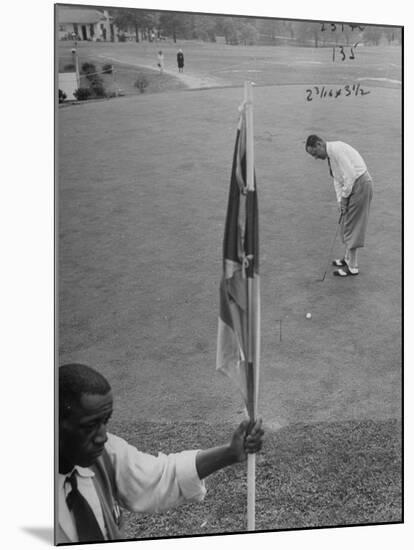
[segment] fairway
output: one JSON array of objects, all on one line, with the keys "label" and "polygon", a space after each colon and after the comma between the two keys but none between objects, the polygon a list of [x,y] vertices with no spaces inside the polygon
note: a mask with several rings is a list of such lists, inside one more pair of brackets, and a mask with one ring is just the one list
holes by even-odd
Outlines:
[{"label": "fairway", "polygon": [[[273,48],[275,59],[259,48],[232,49],[243,56],[225,54],[222,68],[211,61],[212,45],[187,73],[215,86],[138,95],[66,106],[57,113],[59,352],[59,362],[82,362],[96,367],[108,378],[116,395],[114,422],[120,429],[135,422],[233,424],[243,418],[242,402],[232,384],[215,370],[222,240],[239,103],[243,100],[242,83],[251,68],[251,78],[258,84],[254,89],[255,161],[259,202],[262,305],[262,344],[259,412],[269,433],[280,428],[324,422],[399,421],[401,416],[401,285],[402,259],[401,88],[390,81],[400,79],[398,50],[365,49],[353,70],[332,70],[322,58],[327,49],[302,48],[294,57],[287,48]],[[326,163],[314,161],[305,151],[305,138],[311,133],[352,144],[363,156],[375,183],[366,246],[360,253],[360,276],[338,281],[329,270],[324,282],[320,282],[338,219],[335,195]],[[85,55],[132,63],[133,44],[81,44]],[[309,86],[323,84],[336,88],[359,81],[368,95],[306,100]],[[142,65],[151,64],[152,51],[140,49]],[[379,80],[370,83],[367,78],[388,78],[384,88]],[[333,256],[343,252],[338,238]],[[172,43],[165,51],[177,50]]]}]

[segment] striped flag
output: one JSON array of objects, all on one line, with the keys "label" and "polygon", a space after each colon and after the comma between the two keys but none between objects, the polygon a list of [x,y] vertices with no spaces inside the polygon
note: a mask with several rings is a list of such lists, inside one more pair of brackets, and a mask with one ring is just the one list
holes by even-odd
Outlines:
[{"label": "striped flag", "polygon": [[245,402],[250,419],[254,419],[257,405],[260,335],[260,306],[258,216],[256,184],[255,177],[252,189],[248,189],[246,153],[246,107],[242,109],[238,127],[234,152],[223,245],[223,270],[220,288],[220,312],[219,317],[216,368],[231,378],[239,389]]}]

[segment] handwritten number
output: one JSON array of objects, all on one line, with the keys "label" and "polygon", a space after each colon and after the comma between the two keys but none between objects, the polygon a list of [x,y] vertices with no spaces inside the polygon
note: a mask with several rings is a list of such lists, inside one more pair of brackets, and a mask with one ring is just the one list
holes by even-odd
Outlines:
[{"label": "handwritten number", "polygon": [[359,83],[357,84],[348,84],[340,88],[330,88],[315,86],[306,90],[307,97],[306,98],[307,101],[311,101],[317,96],[322,99],[328,97],[332,98],[336,98],[342,95],[348,97],[353,94],[355,96],[359,95],[363,96],[372,92],[368,91],[364,91],[361,87]]},{"label": "handwritten number", "polygon": [[[334,46],[333,49],[333,63],[335,60],[335,53],[336,47],[339,48],[342,57],[341,60],[344,61],[345,61],[347,56],[345,52],[345,46]],[[354,49],[358,43],[356,44],[354,44],[350,49],[349,59],[354,60],[355,58],[355,53]]]},{"label": "handwritten number", "polygon": [[[365,26],[363,26],[356,24],[348,24],[348,25],[351,29],[351,31],[355,31],[353,30],[358,29],[362,32],[365,28]],[[335,32],[338,26],[334,23],[330,23],[331,31],[331,32]],[[327,31],[326,30],[325,21],[321,25],[321,32]],[[345,28],[345,24],[341,22],[341,31],[344,32]]]}]

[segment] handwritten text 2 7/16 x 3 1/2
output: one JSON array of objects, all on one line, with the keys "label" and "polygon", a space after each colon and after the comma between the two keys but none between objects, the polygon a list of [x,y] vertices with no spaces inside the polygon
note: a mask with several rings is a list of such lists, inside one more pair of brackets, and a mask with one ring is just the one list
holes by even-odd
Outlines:
[{"label": "handwritten text 2 7/16 x 3 1/2", "polygon": [[311,88],[306,89],[306,100],[311,101],[314,99],[319,97],[320,99],[327,98],[349,97],[352,96],[363,96],[372,92],[366,91],[358,84],[354,84],[352,85],[346,85],[342,87],[336,88],[331,88],[324,86],[314,86]]}]

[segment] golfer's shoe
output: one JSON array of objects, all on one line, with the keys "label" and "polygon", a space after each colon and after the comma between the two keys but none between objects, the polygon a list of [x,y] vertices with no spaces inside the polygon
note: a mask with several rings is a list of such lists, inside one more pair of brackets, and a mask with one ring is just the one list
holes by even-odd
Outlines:
[{"label": "golfer's shoe", "polygon": [[357,268],[351,268],[346,265],[345,267],[334,271],[333,274],[334,276],[343,277],[351,276],[355,276],[359,274],[359,269]]},{"label": "golfer's shoe", "polygon": [[343,267],[347,266],[347,264],[345,258],[341,259],[335,259],[332,261],[332,265],[336,267]]}]

